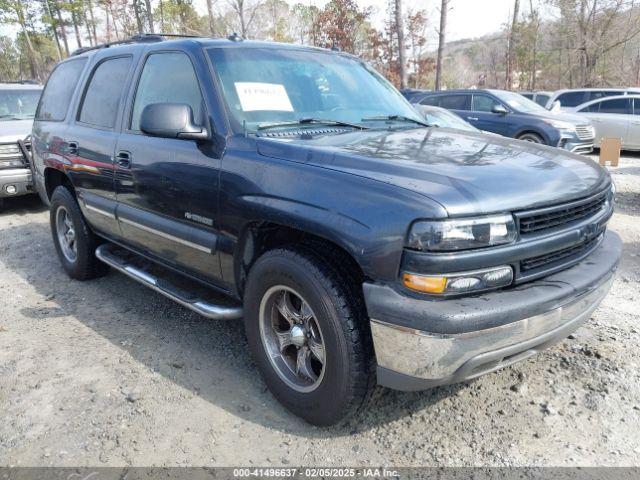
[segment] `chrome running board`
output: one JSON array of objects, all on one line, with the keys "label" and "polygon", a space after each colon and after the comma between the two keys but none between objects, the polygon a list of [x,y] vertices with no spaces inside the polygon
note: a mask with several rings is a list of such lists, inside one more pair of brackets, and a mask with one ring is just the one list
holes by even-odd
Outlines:
[{"label": "chrome running board", "polygon": [[[242,317],[242,307],[230,304],[225,306],[224,301],[217,303],[203,297],[210,296],[212,292],[200,296],[189,289],[176,285],[167,279],[168,275],[162,277],[156,273],[152,273],[146,270],[158,270],[162,268],[143,259],[124,249],[111,244],[107,243],[97,247],[95,254],[97,258],[111,267],[187,308],[192,310],[207,318],[222,320],[238,319]],[[187,282],[191,282],[198,291],[202,292],[206,289],[199,284],[195,286],[196,282],[184,279]],[[143,262],[153,265],[150,269],[143,268]],[[180,277],[177,273],[170,272],[172,277]],[[213,296],[222,297],[217,292]]]}]

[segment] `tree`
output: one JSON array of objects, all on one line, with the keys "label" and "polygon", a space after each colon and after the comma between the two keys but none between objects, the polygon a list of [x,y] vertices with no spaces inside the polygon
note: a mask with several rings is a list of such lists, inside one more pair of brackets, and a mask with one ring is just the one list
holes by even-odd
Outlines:
[{"label": "tree", "polygon": [[520,0],[514,0],[514,6],[512,16],[512,20],[508,38],[505,79],[506,88],[510,90],[513,85],[513,74],[515,55],[515,46],[517,35],[517,30]]},{"label": "tree", "polygon": [[331,0],[320,13],[315,20],[313,26],[313,34],[316,46],[328,48],[334,47],[347,52],[356,53],[356,38],[355,34],[370,15],[370,10],[361,10],[354,0]]},{"label": "tree", "polygon": [[433,69],[433,60],[425,55],[424,51],[427,45],[427,39],[426,35],[427,29],[427,16],[425,10],[419,10],[414,13],[409,12],[407,16],[407,38],[409,49],[411,53],[411,59],[409,63],[412,65],[413,75],[413,83],[414,88],[418,88],[424,81],[423,77]]},{"label": "tree", "polygon": [[438,44],[436,66],[436,70],[435,89],[440,91],[441,87],[443,60],[443,53],[445,44],[446,34],[447,15],[450,0],[441,0],[440,17],[440,26],[438,32]]},{"label": "tree", "polygon": [[253,22],[254,22],[260,4],[259,0],[230,0],[231,7],[237,16],[240,33],[241,37],[246,38]]},{"label": "tree", "polygon": [[4,23],[16,23],[19,25],[21,32],[24,37],[29,65],[30,74],[32,79],[40,79],[39,69],[37,64],[36,57],[27,23],[28,19],[35,15],[35,2],[32,0],[0,0],[0,20]]},{"label": "tree", "polygon": [[400,82],[400,88],[405,89],[407,86],[407,77],[405,53],[404,30],[402,10],[402,0],[394,0],[395,31],[397,39],[398,70]]}]

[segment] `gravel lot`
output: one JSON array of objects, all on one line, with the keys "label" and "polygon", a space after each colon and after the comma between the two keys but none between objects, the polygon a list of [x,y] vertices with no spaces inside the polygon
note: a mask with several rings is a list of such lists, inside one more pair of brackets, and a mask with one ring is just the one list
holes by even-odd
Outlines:
[{"label": "gravel lot", "polygon": [[610,225],[624,239],[624,259],[613,290],[588,323],[573,336],[535,358],[468,384],[409,394],[378,389],[369,410],[345,427],[325,429],[313,428],[289,414],[268,393],[249,356],[241,322],[210,322],[115,272],[99,280],[82,283],[68,279],[59,265],[50,237],[47,213],[35,198],[13,199],[0,212],[0,465],[55,466],[312,465],[361,466],[466,465],[640,465],[640,155],[626,156],[619,167],[611,169],[618,187],[618,209]]}]

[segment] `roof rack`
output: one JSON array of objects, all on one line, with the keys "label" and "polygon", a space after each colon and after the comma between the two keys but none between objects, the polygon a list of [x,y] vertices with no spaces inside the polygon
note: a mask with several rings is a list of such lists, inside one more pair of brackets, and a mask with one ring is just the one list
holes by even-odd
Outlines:
[{"label": "roof rack", "polygon": [[200,38],[203,36],[195,35],[168,33],[142,33],[133,36],[127,39],[110,42],[105,43],[89,47],[80,48],[71,53],[71,56],[76,56],[86,52],[106,48],[117,45],[137,43],[152,43],[164,41],[167,38]]}]

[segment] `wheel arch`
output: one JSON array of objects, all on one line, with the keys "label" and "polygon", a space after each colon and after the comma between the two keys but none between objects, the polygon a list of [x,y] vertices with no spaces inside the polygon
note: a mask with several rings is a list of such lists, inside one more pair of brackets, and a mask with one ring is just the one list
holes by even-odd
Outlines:
[{"label": "wheel arch", "polygon": [[48,200],[50,201],[54,191],[59,186],[64,186],[69,189],[73,196],[76,197],[75,189],[69,177],[65,172],[53,167],[47,167],[44,172],[44,178],[45,192]]}]

